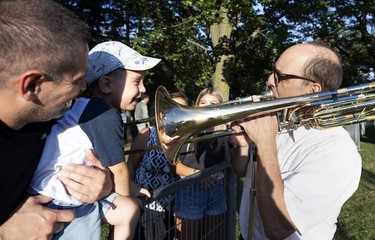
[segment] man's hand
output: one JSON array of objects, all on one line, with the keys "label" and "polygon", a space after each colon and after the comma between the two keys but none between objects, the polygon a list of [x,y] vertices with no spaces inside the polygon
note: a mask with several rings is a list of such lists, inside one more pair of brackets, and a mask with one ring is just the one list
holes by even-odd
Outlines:
[{"label": "man's hand", "polygon": [[0,239],[49,239],[53,233],[60,231],[63,227],[63,222],[71,222],[75,217],[74,212],[69,210],[54,210],[42,206],[52,200],[52,199],[42,195],[30,197],[18,207],[8,220],[0,226]]},{"label": "man's hand", "polygon": [[248,147],[250,140],[247,135],[248,134],[239,134],[243,132],[242,131],[241,127],[238,125],[234,125],[236,124],[240,124],[236,122],[233,125],[232,123],[231,129],[237,134],[230,135],[228,139],[230,144],[235,148],[240,147]]},{"label": "man's hand", "polygon": [[270,140],[275,141],[276,135],[278,131],[278,122],[277,118],[275,114],[268,114],[260,116],[259,116],[240,123],[239,125],[243,127],[251,141],[255,143],[256,146],[258,147],[259,144],[263,144],[263,143],[267,144]]},{"label": "man's hand", "polygon": [[92,167],[85,166],[80,164],[70,164],[64,167],[61,171],[59,177],[61,181],[65,186],[66,190],[70,195],[84,203],[93,203],[101,199],[106,196],[111,192],[113,188],[113,184],[110,173],[108,169],[103,167],[102,166],[98,158],[93,154],[92,150],[88,149],[87,148],[86,153],[87,160],[92,164]]}]

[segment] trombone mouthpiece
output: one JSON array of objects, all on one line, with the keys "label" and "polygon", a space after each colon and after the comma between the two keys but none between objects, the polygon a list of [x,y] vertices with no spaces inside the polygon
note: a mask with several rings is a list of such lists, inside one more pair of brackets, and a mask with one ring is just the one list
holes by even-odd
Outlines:
[{"label": "trombone mouthpiece", "polygon": [[236,99],[218,104],[219,106],[222,105],[239,104],[247,102],[253,102],[255,101],[273,99],[274,97],[273,92],[270,90],[266,90],[268,91],[263,91],[261,94],[257,95],[250,96],[239,98],[241,97],[237,97]]},{"label": "trombone mouthpiece", "polygon": [[273,99],[274,97],[274,95],[272,91],[270,90],[266,90],[268,91],[263,91],[259,96],[260,99]]}]

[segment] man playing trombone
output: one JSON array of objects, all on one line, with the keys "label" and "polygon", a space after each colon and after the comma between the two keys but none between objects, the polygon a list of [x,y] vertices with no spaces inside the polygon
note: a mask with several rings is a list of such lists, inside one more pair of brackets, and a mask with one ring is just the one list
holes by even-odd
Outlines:
[{"label": "man playing trombone", "polygon": [[[235,139],[234,143],[232,162],[234,170],[238,176],[246,176],[240,210],[240,230],[243,239],[333,239],[336,229],[336,222],[342,206],[355,191],[358,187],[361,171],[361,158],[355,145],[347,132],[341,126],[322,130],[303,125],[295,129],[291,127],[286,127],[279,129],[278,118],[277,114],[269,114],[247,119],[238,124],[246,131],[245,137]],[[290,97],[325,91],[338,88],[342,81],[343,70],[339,57],[328,47],[320,43],[306,43],[293,46],[284,51],[276,63],[273,72],[269,77],[267,83],[276,98]],[[256,164],[249,164],[249,143],[254,144],[256,151],[254,158]],[[250,187],[254,180],[256,192],[253,203],[250,202]],[[238,130],[240,126],[235,126],[233,130]],[[251,214],[250,209],[254,210]]]}]

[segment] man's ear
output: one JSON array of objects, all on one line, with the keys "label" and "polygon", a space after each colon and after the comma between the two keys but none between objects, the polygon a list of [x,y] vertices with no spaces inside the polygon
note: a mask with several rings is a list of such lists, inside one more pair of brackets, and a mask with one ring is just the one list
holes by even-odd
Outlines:
[{"label": "man's ear", "polygon": [[321,84],[319,83],[312,83],[310,86],[310,92],[308,93],[314,93],[321,92],[322,90]]},{"label": "man's ear", "polygon": [[108,94],[112,92],[112,78],[108,76],[105,76],[101,77],[98,81],[98,86],[101,92],[106,93],[104,94]]},{"label": "man's ear", "polygon": [[36,70],[32,70],[23,74],[20,83],[19,89],[22,96],[25,100],[30,101],[34,100],[40,92],[41,90],[41,84],[45,81],[47,80],[45,76],[42,71]]}]

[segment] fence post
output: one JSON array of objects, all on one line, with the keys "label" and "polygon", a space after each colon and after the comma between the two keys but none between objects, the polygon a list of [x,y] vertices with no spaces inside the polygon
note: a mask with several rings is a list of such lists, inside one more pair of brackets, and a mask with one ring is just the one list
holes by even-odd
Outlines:
[{"label": "fence post", "polygon": [[226,168],[227,173],[227,177],[228,181],[226,182],[227,184],[227,216],[225,222],[227,231],[226,232],[226,238],[224,239],[236,239],[236,225],[237,219],[236,221],[237,191],[237,178],[231,166]]}]

